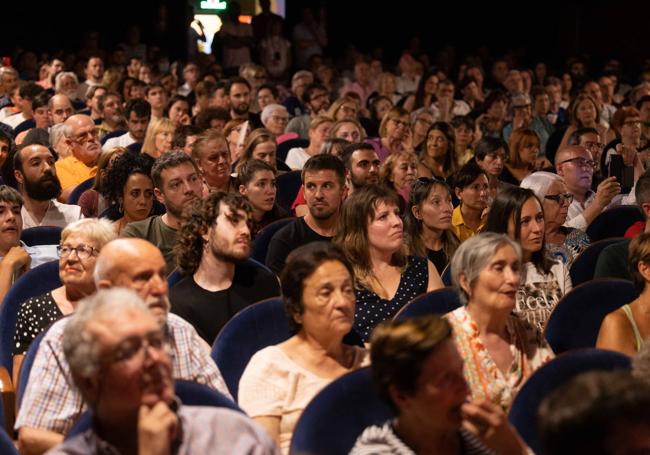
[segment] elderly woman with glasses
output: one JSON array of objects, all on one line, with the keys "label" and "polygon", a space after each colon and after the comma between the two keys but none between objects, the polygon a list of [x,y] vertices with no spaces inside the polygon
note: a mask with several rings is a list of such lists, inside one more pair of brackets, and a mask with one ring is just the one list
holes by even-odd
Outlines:
[{"label": "elderly woman with glasses", "polygon": [[96,289],[93,277],[96,259],[103,246],[116,237],[116,232],[111,222],[105,219],[87,218],[70,224],[62,231],[59,252],[59,277],[63,285],[40,296],[31,298],[21,304],[17,316],[16,327],[14,339],[14,366],[13,370],[16,375],[19,370],[22,360],[31,342],[53,322],[75,311],[77,303],[83,298],[94,293]]},{"label": "elderly woman with glasses", "polygon": [[568,189],[562,177],[550,172],[540,171],[523,178],[520,187],[531,189],[542,203],[545,225],[545,239],[548,252],[565,264],[568,269],[578,255],[589,246],[590,240],[586,233],[581,230],[564,226],[568,213],[568,209],[573,199],[573,195]]}]

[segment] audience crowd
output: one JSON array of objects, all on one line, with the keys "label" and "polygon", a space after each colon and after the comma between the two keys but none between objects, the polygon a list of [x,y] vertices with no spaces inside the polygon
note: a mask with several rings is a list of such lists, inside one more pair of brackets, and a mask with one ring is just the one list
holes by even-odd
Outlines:
[{"label": "audience crowd", "polygon": [[[650,327],[650,66],[626,80],[616,59],[599,69],[576,57],[560,69],[506,55],[495,59],[469,55],[453,66],[432,62],[416,45],[405,49],[396,62],[352,50],[340,63],[328,56],[326,18],[305,7],[301,21],[291,29],[260,0],[261,11],[250,24],[239,22],[239,5],[231,2],[209,56],[192,51],[189,60],[172,62],[157,46],[141,42],[136,29],[129,29],[127,41],[108,51],[90,41],[80,53],[47,55],[40,64],[35,53],[25,50],[13,65],[0,66],[0,298],[4,299],[0,331],[13,333],[8,368],[18,395],[13,436],[21,453],[279,453],[288,453],[302,413],[325,386],[353,371],[369,367],[378,395],[394,413],[393,419],[359,432],[352,454],[478,453],[531,454],[531,449],[506,418],[521,389],[534,373],[556,357],[544,334],[556,308],[571,291],[575,267],[604,237],[592,238],[599,222],[613,212],[637,214],[593,261],[590,278],[621,278],[633,282],[638,297],[604,315],[592,346],[636,357],[633,372],[583,374],[549,396],[539,409],[543,453],[647,453],[650,411],[650,355],[644,346]],[[421,295],[451,290],[458,304],[447,314],[404,318],[400,312]],[[36,266],[57,259],[58,284],[21,302],[11,302],[14,284],[23,278],[39,281]],[[188,382],[198,384],[229,404],[218,408],[183,404],[180,391]],[[253,326],[233,323],[281,297],[288,329],[270,316]],[[282,333],[248,354],[228,339],[234,326],[253,339],[272,330]],[[236,378],[211,356],[211,347],[240,354],[245,366]],[[46,228],[57,229],[59,241],[39,239]],[[67,436],[91,412],[83,434]]]}]

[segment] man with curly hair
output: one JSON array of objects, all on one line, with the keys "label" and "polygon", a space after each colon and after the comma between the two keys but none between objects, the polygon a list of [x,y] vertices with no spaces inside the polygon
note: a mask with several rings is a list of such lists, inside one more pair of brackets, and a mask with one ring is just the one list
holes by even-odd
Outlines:
[{"label": "man with curly hair", "polygon": [[252,209],[247,199],[236,193],[214,192],[194,207],[187,221],[181,229],[175,250],[177,263],[186,276],[170,290],[171,311],[192,324],[203,339],[211,345],[221,329],[236,313],[253,303],[280,295],[279,280],[269,269],[249,259],[251,248],[251,235],[250,228]]}]

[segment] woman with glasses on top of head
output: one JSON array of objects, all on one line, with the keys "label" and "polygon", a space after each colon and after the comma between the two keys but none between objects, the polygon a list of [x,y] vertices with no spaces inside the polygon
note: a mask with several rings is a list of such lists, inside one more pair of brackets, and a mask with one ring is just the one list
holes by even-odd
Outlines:
[{"label": "woman with glasses on top of head", "polygon": [[410,195],[410,202],[404,217],[404,228],[406,232],[408,248],[411,254],[426,257],[436,266],[437,271],[441,274],[456,250],[459,244],[458,240],[451,229],[451,224],[453,207],[450,188],[444,181],[434,178],[421,177],[413,183]]},{"label": "woman with glasses on top of head", "polygon": [[586,233],[582,230],[564,226],[568,213],[568,209],[573,199],[573,195],[569,191],[562,177],[550,172],[540,171],[527,176],[521,183],[521,188],[527,188],[533,191],[542,204],[544,215],[546,248],[551,255],[565,264],[568,269],[577,256],[589,246],[590,240]]}]

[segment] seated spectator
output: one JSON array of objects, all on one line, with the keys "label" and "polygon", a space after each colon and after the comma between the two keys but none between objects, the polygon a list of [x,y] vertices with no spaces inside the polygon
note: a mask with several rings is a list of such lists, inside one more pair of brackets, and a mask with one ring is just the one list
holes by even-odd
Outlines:
[{"label": "seated spectator", "polygon": [[301,170],[308,159],[318,154],[322,144],[329,136],[330,130],[334,120],[328,117],[320,116],[313,119],[310,124],[309,131],[309,144],[306,148],[296,147],[289,149],[285,162],[291,170]]},{"label": "seated spectator", "polygon": [[98,133],[92,119],[88,116],[76,114],[69,117],[64,123],[64,134],[72,155],[55,162],[56,174],[60,181],[62,193],[59,199],[66,202],[70,194],[77,185],[94,176],[97,171],[97,162],[102,151],[98,138]]},{"label": "seated spectator", "polygon": [[404,221],[408,247],[411,254],[428,258],[436,267],[437,271],[441,275],[460,243],[451,229],[452,225],[452,215],[453,207],[450,189],[445,182],[434,178],[420,177],[412,186],[408,208],[405,212]]},{"label": "seated spectator", "polygon": [[298,248],[291,253],[281,276],[282,292],[290,324],[295,334],[285,342],[262,349],[254,355],[243,373],[239,384],[238,401],[243,410],[255,421],[262,425],[279,445],[283,453],[288,453],[292,434],[302,412],[314,396],[333,380],[368,363],[367,354],[363,348],[343,344],[343,337],[352,329],[355,318],[354,276],[352,268],[341,251],[330,244],[318,242]]},{"label": "seated spectator", "polygon": [[592,128],[597,130],[600,136],[602,143],[606,144],[615,138],[607,135],[607,127],[601,123],[601,109],[597,102],[588,94],[583,93],[574,98],[569,108],[570,125],[565,132],[560,145],[560,149],[564,148],[568,143],[569,139],[576,130],[584,128]]},{"label": "seated spectator", "polygon": [[[630,241],[629,237],[624,240],[608,246],[602,250],[598,258],[594,274],[594,278],[619,278],[632,281],[628,256]],[[645,233],[650,232],[650,172],[646,171],[638,180],[635,186],[635,198],[638,206],[644,214],[645,221],[640,232]]]},{"label": "seated spectator", "polygon": [[[303,97],[309,112],[305,114],[296,116],[290,120],[285,130],[288,133],[295,133],[301,138],[308,139],[309,128],[311,121],[318,116],[325,115],[330,107],[330,101],[327,88],[318,83],[308,85],[305,91]],[[291,110],[288,114],[292,115]],[[297,72],[295,77],[299,72]]]},{"label": "seated spectator", "polygon": [[365,132],[361,124],[356,119],[345,119],[340,121],[335,122],[332,126],[330,133],[330,138],[340,138],[352,143],[356,143],[363,142],[366,138]]},{"label": "seated spectator", "polygon": [[453,117],[450,123],[454,132],[454,157],[457,167],[460,168],[472,159],[474,155],[474,145],[475,123],[473,119],[467,115]]},{"label": "seated spectator", "polygon": [[471,400],[486,400],[508,410],[517,392],[534,371],[552,358],[553,354],[542,334],[532,325],[511,313],[515,308],[517,291],[520,287],[521,269],[521,251],[520,246],[504,235],[487,232],[473,237],[462,243],[451,261],[452,281],[457,288],[463,306],[446,315],[452,327],[453,338],[461,356],[465,361],[464,376],[469,386]]},{"label": "seated spectator", "polygon": [[279,104],[270,104],[263,108],[261,115],[261,119],[263,126],[276,136],[280,136],[284,134],[289,121],[289,115],[286,108]]},{"label": "seated spectator", "polygon": [[247,138],[241,155],[238,161],[234,166],[238,171],[244,166],[247,161],[254,159],[264,161],[276,170],[286,171],[290,170],[286,164],[277,159],[277,149],[276,136],[270,131],[264,128],[258,128],[250,133]]},{"label": "seated spectator", "polygon": [[526,447],[510,424],[502,408],[486,400],[467,401],[468,385],[463,375],[463,359],[454,343],[451,326],[447,320],[434,315],[400,321],[387,321],[376,327],[371,340],[371,358],[373,382],[380,396],[396,413],[396,418],[380,426],[374,425],[365,429],[358,439],[350,455],[383,454],[465,453],[480,454],[496,453],[511,454],[527,454]]},{"label": "seated spectator", "polygon": [[231,176],[231,158],[228,141],[224,135],[213,129],[209,129],[200,134],[192,148],[192,157],[200,170],[200,174],[203,181],[203,194],[214,191],[232,192],[237,190],[236,179]]},{"label": "seated spectator", "polygon": [[559,301],[572,287],[568,269],[562,262],[550,258],[545,248],[545,220],[542,205],[531,189],[511,187],[500,192],[491,207],[485,230],[507,235],[520,245],[524,272],[524,276],[516,294],[515,313],[542,332],[552,311]]},{"label": "seated spectator", "polygon": [[429,109],[432,113],[434,121],[450,122],[453,117],[458,116],[464,116],[470,113],[471,109],[469,105],[465,101],[454,99],[455,91],[454,83],[448,79],[444,79],[439,82],[436,89],[435,100],[429,107]]},{"label": "seated spectator", "polygon": [[[197,127],[201,130],[212,128],[222,132],[225,126],[230,120],[230,113],[226,109],[215,107],[208,107],[200,112],[196,117],[195,122]],[[182,125],[186,127],[191,125]]]},{"label": "seated spectator", "polygon": [[182,150],[191,157],[193,145],[198,137],[203,131],[201,128],[191,125],[183,125],[175,128],[171,149],[176,150]]},{"label": "seated spectator", "polygon": [[344,150],[341,158],[345,166],[347,179],[348,196],[349,195],[368,184],[379,184],[380,161],[374,149],[370,144],[364,143],[352,143],[344,146]]},{"label": "seated spectator", "polygon": [[20,146],[14,156],[14,175],[17,181],[24,203],[21,212],[24,229],[39,226],[57,226],[63,228],[82,217],[81,208],[76,205],[62,204],[55,199],[61,195],[61,185],[57,175],[54,155],[48,147],[39,144]]},{"label": "seated spectator", "polygon": [[368,341],[373,328],[380,322],[391,318],[407,303],[417,296],[444,286],[435,267],[427,258],[407,255],[407,249],[404,240],[403,226],[399,209],[399,196],[391,189],[376,185],[368,185],[350,195],[343,205],[339,229],[335,241],[344,251],[354,269],[357,304],[355,322],[355,328],[364,341]]},{"label": "seated spectator", "polygon": [[583,128],[575,131],[568,141],[568,145],[572,145],[581,146],[591,153],[592,158],[594,162],[594,170],[591,187],[596,188],[604,179],[607,174],[606,170],[602,168],[601,163],[603,159],[603,150],[604,146],[600,138],[598,131],[592,128]]},{"label": "seated spectator", "polygon": [[157,247],[164,256],[168,275],[175,267],[173,248],[176,242],[178,231],[187,219],[187,211],[195,201],[201,198],[202,190],[198,167],[192,158],[180,151],[173,151],[163,155],[154,162],[151,172],[152,180],[154,184],[154,193],[159,201],[165,205],[166,213],[162,215],[154,215],[139,221],[130,222],[124,229],[121,236],[145,239]]},{"label": "seated spectator", "polygon": [[569,268],[577,256],[589,246],[590,240],[586,233],[582,230],[564,226],[570,205],[573,199],[573,194],[569,192],[567,187],[562,178],[556,174],[539,170],[523,179],[520,186],[532,190],[542,203],[544,215],[546,249],[551,255]]},{"label": "seated spectator", "polygon": [[404,208],[404,201],[408,200],[410,195],[411,185],[416,181],[417,175],[417,170],[418,162],[417,157],[413,152],[407,151],[394,152],[382,163],[379,174],[380,183],[391,188],[403,198],[400,208]]},{"label": "seated spectator", "polygon": [[331,155],[320,154],[308,159],[302,171],[302,186],[306,203],[308,208],[308,213],[292,222],[278,231],[270,240],[265,263],[273,271],[278,275],[281,271],[290,252],[302,245],[315,241],[330,241],[338,230],[339,214],[345,191],[345,169],[341,160]]},{"label": "seated spectator", "polygon": [[644,380],[632,376],[626,371],[593,371],[578,375],[553,391],[542,401],[538,414],[539,436],[543,454],[564,455],[583,453],[605,455],[646,453],[650,450],[647,435],[650,430],[650,388]]},{"label": "seated spectator", "polygon": [[506,158],[509,154],[508,144],[500,138],[485,137],[478,142],[475,149],[474,159],[480,168],[484,170],[488,177],[489,183],[490,195],[489,200],[493,201],[498,191],[508,185],[500,180],[501,175],[505,164]]},{"label": "seated spectator", "polygon": [[482,110],[482,114],[476,119],[483,138],[489,137],[499,139],[503,138],[503,130],[506,123],[508,100],[507,96],[499,88],[491,92],[486,98],[483,104]]},{"label": "seated spectator", "polygon": [[82,193],[77,204],[81,208],[81,212],[84,217],[98,217],[110,205],[102,195],[104,186],[108,183],[106,179],[108,171],[118,157],[128,150],[126,148],[118,147],[106,152],[101,153],[98,163],[98,170],[92,187]]},{"label": "seated spectator", "polygon": [[502,181],[519,187],[521,180],[532,173],[536,168],[536,163],[540,148],[540,141],[538,135],[534,130],[526,128],[520,128],[513,131],[508,142],[509,148],[509,155],[506,161],[505,166],[499,178]]},{"label": "seated spectator", "polygon": [[289,213],[285,210],[276,204],[277,187],[276,186],[276,170],[267,163],[256,159],[248,160],[238,173],[239,188],[239,192],[247,198],[251,205],[252,210],[251,217],[251,236],[254,237],[265,226],[279,219],[288,217]]},{"label": "seated spectator", "polygon": [[487,215],[486,211],[489,203],[489,186],[487,174],[480,168],[476,164],[468,163],[453,176],[453,183],[455,194],[460,202],[458,206],[454,208],[452,216],[452,229],[457,238],[461,242],[483,231],[487,220]]},{"label": "seated spectator", "polygon": [[21,304],[17,314],[16,327],[14,338],[13,361],[14,380],[16,380],[24,356],[33,340],[54,322],[75,311],[78,303],[81,299],[90,295],[96,291],[93,275],[97,256],[105,244],[117,237],[116,233],[109,221],[92,218],[88,218],[72,223],[62,231],[59,249],[60,256],[59,263],[59,277],[63,285],[37,297],[31,298]]},{"label": "seated spectator", "polygon": [[15,177],[13,175],[13,156],[15,152],[13,139],[10,135],[1,129],[0,130],[0,178],[3,184],[14,186]]},{"label": "seated spectator", "polygon": [[[229,397],[229,392],[215,363],[209,356],[209,347],[197,334],[190,324],[175,315],[168,314],[169,306],[165,262],[159,250],[149,242],[139,239],[116,239],[105,246],[96,260],[95,283],[98,288],[124,287],[133,289],[144,301],[160,327],[166,332],[169,344],[174,378],[199,382],[217,390]],[[34,362],[17,417],[15,427],[18,431],[20,448],[27,453],[41,453],[61,442],[64,434],[71,429],[76,419],[86,410],[80,390],[74,385],[70,365],[64,356],[62,336],[70,318],[63,318],[53,324],[44,336]],[[110,333],[116,333],[124,324],[117,323]],[[120,299],[111,299],[111,303],[119,303]],[[118,307],[113,313],[117,315],[121,313]],[[129,321],[142,320],[128,318]]]},{"label": "seated spectator", "polygon": [[168,151],[172,150],[172,140],[174,136],[174,132],[176,127],[172,121],[166,118],[160,118],[162,119],[153,120],[147,129],[141,149],[141,153],[150,156],[152,161],[156,159]]},{"label": "seated spectator", "polygon": [[[391,154],[401,151],[412,151],[412,145],[410,142],[410,122],[408,112],[402,108],[398,107],[394,107],[384,115],[379,128],[379,138],[369,139],[367,142],[373,145],[378,156],[382,162],[388,158]],[[344,118],[336,118],[337,121],[345,119]]]},{"label": "seated spectator", "polygon": [[640,295],[637,299],[608,314],[602,322],[596,343],[596,347],[620,352],[632,356],[640,351],[645,345],[645,340],[650,334],[650,321],[648,309],[650,291],[648,287],[650,280],[650,234],[644,233],[630,241],[629,248],[629,269],[636,288]]},{"label": "seated spectator", "polygon": [[170,341],[143,301],[132,291],[116,289],[103,291],[83,301],[78,312],[71,318],[62,335],[62,345],[74,384],[93,413],[93,426],[84,433],[68,440],[50,452],[54,454],[89,453],[100,451],[123,453],[154,451],[161,453],[249,453],[272,454],[278,452],[270,438],[241,413],[221,407],[183,406],[174,394]]},{"label": "seated spectator", "polygon": [[[538,154],[536,158],[544,158],[546,151],[546,144],[550,136],[550,132],[546,128],[544,122],[537,116],[533,114],[531,98],[528,94],[522,93],[514,93],[511,98],[511,103],[512,121],[505,126],[503,130],[503,137],[508,143],[513,132],[518,129],[527,129],[535,132],[539,143],[537,152]],[[540,168],[547,166],[538,166]]]},{"label": "seated spectator", "polygon": [[432,124],[426,134],[426,138],[424,142],[418,165],[418,176],[447,178],[457,169],[454,157],[454,137],[453,130],[449,124],[442,122],[437,122]]},{"label": "seated spectator", "polygon": [[128,131],[122,135],[107,140],[101,148],[105,151],[110,150],[116,147],[127,147],[133,144],[142,144],[144,140],[151,117],[151,107],[149,103],[142,99],[137,98],[127,101],[124,112],[126,119]]},{"label": "seated spectator", "polygon": [[249,226],[251,215],[251,206],[244,197],[233,193],[213,192],[199,204],[194,206],[190,218],[180,231],[176,251],[177,263],[185,277],[170,290],[170,298],[173,312],[192,324],[203,339],[211,346],[222,328],[237,312],[253,303],[279,295],[280,291],[276,276],[263,269],[245,263],[251,252],[251,236]]},{"label": "seated spectator", "polygon": [[226,124],[223,131],[223,134],[227,141],[230,153],[231,162],[236,162],[242,154],[247,134],[249,130],[249,126],[247,121],[242,119],[233,119]]},{"label": "seated spectator", "polygon": [[171,96],[164,110],[163,116],[172,121],[176,126],[187,125],[191,124],[190,109],[190,104],[187,97],[179,94]]},{"label": "seated spectator", "polygon": [[418,155],[424,152],[427,137],[427,133],[433,122],[433,117],[430,111],[426,109],[411,114],[412,144],[414,149]]},{"label": "seated spectator", "polygon": [[569,207],[566,225],[580,229],[585,230],[598,215],[609,206],[612,201],[621,191],[621,186],[615,177],[608,177],[599,184],[595,193],[591,188],[595,164],[589,151],[579,146],[568,146],[558,150],[555,159],[555,165],[557,172],[564,180],[569,190],[573,195],[573,201]]},{"label": "seated spectator", "polygon": [[140,154],[131,153],[123,154],[117,158],[106,174],[106,180],[103,190],[103,194],[110,206],[116,207],[121,217],[113,222],[114,227],[118,235],[122,235],[127,225],[132,222],[142,221],[151,215],[154,196],[154,186],[151,176],[151,160]]}]

